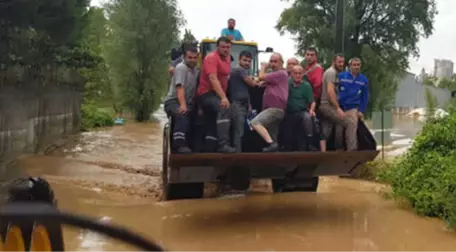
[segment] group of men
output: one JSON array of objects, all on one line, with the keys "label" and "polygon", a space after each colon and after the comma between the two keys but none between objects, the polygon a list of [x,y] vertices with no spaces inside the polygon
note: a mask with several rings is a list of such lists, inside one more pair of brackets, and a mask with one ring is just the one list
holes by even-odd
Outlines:
[{"label": "group of men", "polygon": [[[250,126],[267,142],[262,152],[274,152],[282,148],[287,151],[302,150],[310,150],[310,143],[317,133],[320,140],[320,151],[326,151],[326,141],[335,127],[336,135],[336,147],[342,150],[344,133],[347,150],[357,150],[357,127],[358,119],[363,117],[368,101],[368,80],[360,71],[361,62],[359,58],[349,59],[349,70],[345,72],[345,57],[340,54],[334,56],[332,66],[323,73],[323,69],[317,60],[317,52],[314,47],[307,49],[305,57],[307,65],[304,69],[295,58],[288,59],[285,69],[281,54],[273,52],[268,63],[262,63],[257,79],[249,74],[253,58],[250,52],[244,51],[239,54],[238,66],[231,69],[231,38],[223,36],[216,41],[216,50],[210,53],[204,58],[200,73],[195,67],[198,59],[197,47],[185,47],[183,61],[175,66],[172,72],[172,79],[168,96],[165,102],[165,110],[174,122],[172,134],[173,146],[178,153],[188,153],[192,152],[188,145],[187,134],[190,130],[193,119],[197,113],[204,118],[204,151],[230,153],[242,151],[242,140],[247,116],[251,110],[249,87],[259,87],[264,88],[262,111],[250,121]],[[278,145],[279,128],[283,134],[283,146]],[[315,127],[314,121],[318,117],[322,127]]]}]

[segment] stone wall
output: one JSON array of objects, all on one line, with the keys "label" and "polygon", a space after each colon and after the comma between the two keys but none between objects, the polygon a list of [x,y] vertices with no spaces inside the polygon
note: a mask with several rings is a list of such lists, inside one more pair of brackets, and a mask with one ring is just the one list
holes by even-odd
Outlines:
[{"label": "stone wall", "polygon": [[13,159],[22,153],[39,151],[40,149],[58,139],[79,131],[80,109],[82,99],[82,79],[76,72],[63,68],[55,69],[51,68],[35,70],[28,70],[20,67],[16,67],[0,73],[0,166]]}]

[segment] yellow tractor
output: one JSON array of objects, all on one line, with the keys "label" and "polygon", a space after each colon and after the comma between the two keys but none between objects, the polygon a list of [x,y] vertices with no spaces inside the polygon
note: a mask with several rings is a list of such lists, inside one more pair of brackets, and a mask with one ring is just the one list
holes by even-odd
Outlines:
[{"label": "yellow tractor", "polygon": [[[265,145],[264,141],[257,133],[246,128],[243,139],[243,152],[234,154],[218,153],[200,153],[195,146],[201,146],[204,139],[204,126],[195,125],[187,139],[192,139],[190,144],[195,151],[190,154],[178,154],[173,152],[172,143],[170,136],[173,123],[170,117],[168,123],[164,125],[163,136],[162,182],[164,190],[163,194],[165,200],[191,199],[203,198],[204,183],[210,182],[222,185],[227,185],[236,190],[245,190],[249,187],[251,179],[272,179],[273,192],[277,193],[303,191],[308,192],[317,192],[319,176],[339,176],[348,175],[359,165],[372,160],[378,155],[375,140],[363,122],[359,121],[358,139],[360,151],[346,152],[334,152],[333,137],[328,141],[328,152],[291,152],[261,153],[262,149]],[[259,51],[256,42],[233,41],[231,52],[232,67],[238,66],[239,53],[245,50],[250,51],[253,55],[251,72],[254,76],[258,74],[259,54],[263,52],[273,52],[273,48],[268,48],[264,51]],[[262,103],[264,88],[250,87],[249,92],[252,109],[260,112],[262,108]],[[205,56],[216,49],[216,39],[203,39],[200,44],[200,65]],[[203,134],[194,134],[203,130]]]}]

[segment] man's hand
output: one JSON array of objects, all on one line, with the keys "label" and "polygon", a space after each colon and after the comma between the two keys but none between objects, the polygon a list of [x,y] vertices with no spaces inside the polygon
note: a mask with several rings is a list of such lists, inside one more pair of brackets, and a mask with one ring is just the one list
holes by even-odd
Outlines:
[{"label": "man's hand", "polygon": [[202,116],[203,115],[203,111],[200,107],[198,110],[198,116]]},{"label": "man's hand", "polygon": [[183,115],[184,114],[186,114],[188,110],[187,105],[183,104],[185,105],[181,105],[179,109],[179,113]]},{"label": "man's hand", "polygon": [[358,112],[358,118],[362,120],[364,117],[363,113],[362,112]]},{"label": "man's hand", "polygon": [[309,113],[313,118],[314,116],[315,118],[316,114],[314,110],[310,110]]},{"label": "man's hand", "polygon": [[342,120],[345,115],[344,111],[339,107],[338,109],[337,107],[337,113],[339,117],[339,119],[341,119]]},{"label": "man's hand", "polygon": [[261,65],[261,67],[264,71],[265,70],[269,67],[269,64],[265,62],[264,61]]},{"label": "man's hand", "polygon": [[226,109],[229,108],[230,104],[229,100],[225,97],[226,98],[221,99],[220,107],[221,105],[221,107]]}]

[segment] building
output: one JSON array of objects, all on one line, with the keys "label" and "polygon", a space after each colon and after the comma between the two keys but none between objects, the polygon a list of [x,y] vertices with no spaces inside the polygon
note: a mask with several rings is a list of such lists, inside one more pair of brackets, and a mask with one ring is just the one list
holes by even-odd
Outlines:
[{"label": "building", "polygon": [[428,76],[428,75],[425,70],[426,69],[422,68],[420,74],[417,79],[419,82],[423,83],[424,81]]},{"label": "building", "polygon": [[453,75],[454,71],[454,66],[453,61],[444,59],[434,59],[434,76],[438,78],[439,80],[444,79],[451,79]]},{"label": "building", "polygon": [[431,93],[437,98],[439,108],[445,107],[451,99],[451,93],[448,89],[443,89],[423,84],[423,82],[417,80],[414,74],[407,72],[399,82],[394,105],[396,113],[407,113],[414,109],[419,108],[426,108],[426,101],[425,99],[426,89],[430,89]]}]

